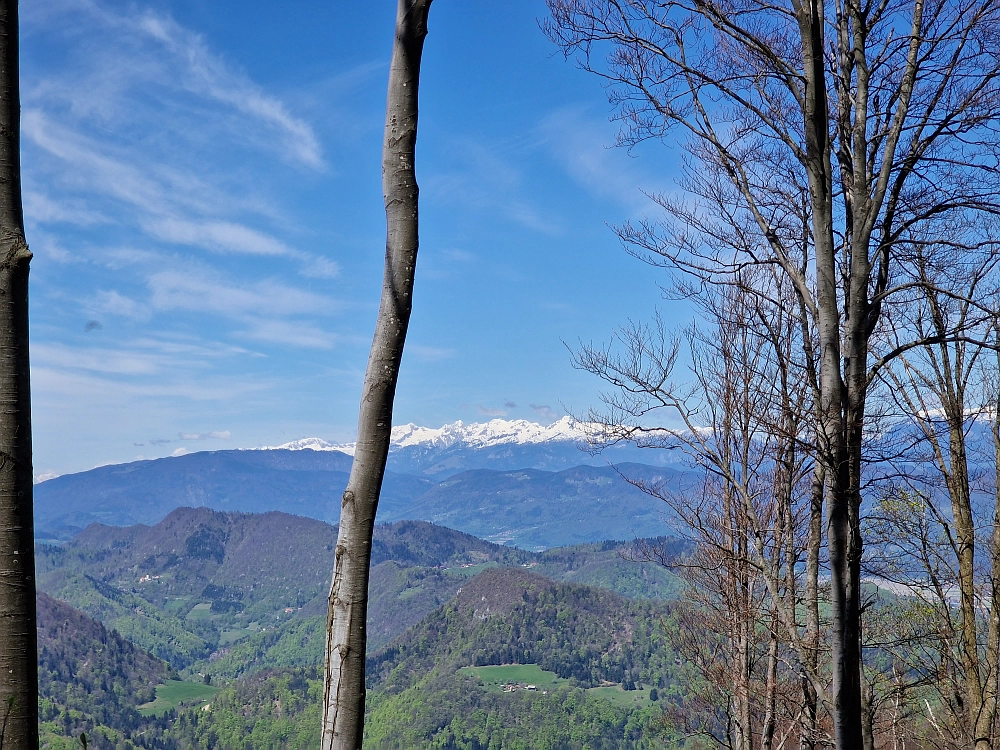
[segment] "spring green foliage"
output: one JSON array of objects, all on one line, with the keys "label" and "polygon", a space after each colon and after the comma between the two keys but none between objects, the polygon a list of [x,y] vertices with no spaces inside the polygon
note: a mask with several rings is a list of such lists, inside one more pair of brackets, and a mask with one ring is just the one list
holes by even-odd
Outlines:
[{"label": "spring green foliage", "polygon": [[129,640],[180,669],[196,658],[208,655],[210,650],[206,641],[178,618],[160,610],[157,606],[138,595],[109,586],[86,574],[72,573],[63,568],[39,578],[39,587],[54,597],[67,602],[117,631]]},{"label": "spring green foliage", "polygon": [[573,748],[592,748],[634,750],[663,746],[661,738],[653,738],[656,711],[622,707],[582,689],[562,686],[545,694],[538,691],[519,691],[507,694],[491,692],[477,685],[472,678],[434,672],[400,693],[375,695],[366,723],[365,747],[385,749],[434,748],[486,748],[502,750],[569,750]]},{"label": "spring green foliage", "polygon": [[207,710],[190,709],[179,714],[171,729],[170,738],[177,750],[194,750],[198,748],[234,748],[240,750],[305,750],[319,747],[320,710],[322,699],[322,683],[315,669],[305,670],[283,670],[259,673],[222,690],[216,694]]},{"label": "spring green foliage", "polygon": [[194,670],[217,677],[233,679],[266,669],[295,666],[315,666],[322,663],[324,655],[326,617],[317,616],[290,622],[282,627],[256,634],[229,647],[221,657],[211,662],[200,662],[195,665]]},{"label": "spring green foliage", "polygon": [[656,603],[630,601],[611,592],[589,587],[557,583],[521,569],[488,569],[468,583],[451,602],[431,614],[387,648],[370,656],[368,671],[372,685],[397,693],[434,669],[454,670],[466,666],[533,664],[586,687],[630,682],[658,686],[669,683],[675,657],[662,626],[668,612]]},{"label": "spring green foliage", "polygon": [[41,748],[80,747],[74,738],[85,731],[95,748],[120,747],[144,728],[145,721],[135,706],[155,698],[155,686],[171,676],[168,665],[83,613],[40,592],[37,597],[39,655],[39,704]]},{"label": "spring green foliage", "polygon": [[[59,633],[81,655],[113,645],[121,675],[91,659],[102,673],[74,692],[78,667],[50,671],[51,690],[42,697],[43,748],[79,747],[74,738],[86,731],[92,747],[161,750],[196,748],[302,748],[315,746],[319,706],[317,667],[324,656],[326,593],[335,529],[321,522],[274,513],[257,516],[181,508],[155,527],[92,527],[64,547],[38,546],[40,588],[67,600],[104,624],[76,611],[73,629]],[[560,747],[556,738],[573,738],[570,747],[642,748],[650,720],[649,686],[656,685],[667,699],[673,679],[673,657],[663,631],[667,609],[653,601],[631,601],[608,590],[558,582],[586,581],[652,598],[666,597],[676,590],[676,579],[658,568],[622,560],[616,542],[535,553],[500,546],[426,523],[402,522],[378,528],[373,549],[369,617],[372,687],[369,703],[372,747]],[[525,664],[514,669],[540,690],[504,694],[489,684],[490,665]],[[202,684],[202,673],[222,690]],[[458,671],[472,665],[480,677]],[[210,709],[196,706],[211,696]]]},{"label": "spring green foliage", "polygon": [[[596,694],[564,684],[548,693],[522,691],[506,694],[488,691],[473,676],[431,674],[397,696],[379,692],[370,695],[364,747],[410,749],[427,748],[489,748],[493,750],[529,750],[593,748],[636,750],[664,746],[655,731],[657,711],[616,704]],[[318,671],[311,669],[263,672],[225,688],[214,697],[208,710],[190,709],[179,713],[168,736],[178,750],[209,747],[257,750],[306,750],[318,747],[318,725],[322,686]]]},{"label": "spring green foliage", "polygon": [[[215,512],[204,508],[179,508],[157,525],[122,528],[94,525],[61,547],[37,545],[40,588],[88,613],[176,668],[231,678],[270,668],[320,664],[324,636],[317,631],[316,619],[325,616],[328,581],[337,529],[320,521],[274,512],[259,515]],[[619,555],[620,544],[612,542],[551,550],[540,554],[502,546],[427,523],[407,521],[378,527],[373,545],[368,624],[369,650],[377,651],[454,596],[470,577],[490,566],[528,567],[553,579],[604,587],[637,598],[672,598],[680,588],[675,577],[655,565],[628,562]]]},{"label": "spring green foliage", "polygon": [[536,663],[527,665],[508,665],[473,667],[464,667],[458,671],[464,676],[472,676],[478,678],[485,686],[499,692],[504,685],[511,684],[533,685],[540,689],[545,689],[555,686],[561,682],[555,673],[542,670]]}]

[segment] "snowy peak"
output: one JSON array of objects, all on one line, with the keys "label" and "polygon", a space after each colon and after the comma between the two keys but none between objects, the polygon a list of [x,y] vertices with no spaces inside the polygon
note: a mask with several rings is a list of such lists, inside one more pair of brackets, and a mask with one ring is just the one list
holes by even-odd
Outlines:
[{"label": "snowy peak", "polygon": [[[483,448],[511,444],[523,445],[553,442],[580,442],[586,439],[587,433],[585,425],[569,417],[564,417],[548,426],[524,420],[511,420],[495,419],[485,423],[465,423],[459,421],[436,428],[421,427],[412,423],[393,427],[391,433],[391,445],[393,449],[420,447],[431,449],[442,449],[456,446],[474,448]],[[307,438],[276,446],[280,449],[296,450],[339,451],[353,455],[355,443],[332,444],[318,438]]]},{"label": "snowy peak", "polygon": [[580,441],[587,437],[582,425],[569,417],[565,417],[547,426],[525,420],[511,420],[495,419],[485,423],[466,424],[460,421],[435,429],[410,424],[397,426],[392,429],[391,445],[401,447],[420,445],[431,447],[449,447],[458,444],[476,448],[489,447],[504,444],[533,444],[557,441]]},{"label": "snowy peak", "polygon": [[277,449],[296,450],[302,450],[306,449],[320,451],[327,451],[342,450],[342,447],[330,443],[319,438],[306,438],[289,442],[276,447]]}]

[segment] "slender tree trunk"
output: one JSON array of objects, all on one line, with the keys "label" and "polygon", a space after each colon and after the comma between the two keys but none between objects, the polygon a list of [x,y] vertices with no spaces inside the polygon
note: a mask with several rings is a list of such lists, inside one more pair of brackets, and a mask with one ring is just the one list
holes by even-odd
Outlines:
[{"label": "slender tree trunk", "polygon": [[[809,188],[811,197],[816,276],[817,328],[819,343],[819,442],[818,459],[826,465],[827,533],[830,564],[832,634],[831,645],[832,677],[832,707],[835,745],[838,750],[851,750],[862,747],[860,620],[860,536],[857,521],[856,487],[852,487],[854,425],[848,422],[852,414],[844,414],[851,394],[841,371],[842,353],[841,340],[843,320],[838,292],[840,276],[833,230],[833,179],[825,56],[825,7],[817,0],[802,3],[797,12],[804,56],[805,97],[803,111]],[[861,321],[853,320],[853,328],[860,328]],[[847,351],[848,358],[859,352]],[[849,349],[853,341],[847,336]]]},{"label": "slender tree trunk", "polygon": [[[984,708],[976,728],[976,750],[989,750],[993,745],[993,735],[998,707],[998,682],[997,671],[1000,666],[1000,604],[997,599],[1000,595],[1000,387],[996,392],[993,407],[993,421],[992,428],[994,447],[994,466],[995,488],[993,522],[990,549],[991,562],[990,599],[988,614],[987,647],[985,656],[987,681],[984,699]],[[998,371],[1000,371],[1000,351],[997,357]]]},{"label": "slender tree trunk", "polygon": [[4,750],[37,750],[37,648],[33,543],[32,468],[28,343],[28,273],[31,256],[24,238],[20,177],[18,47],[18,17],[16,0],[0,0],[0,747]]},{"label": "slender tree trunk", "polygon": [[383,155],[383,186],[387,223],[386,257],[381,302],[361,399],[356,450],[348,485],[344,493],[329,603],[322,734],[322,750],[356,750],[362,746],[365,705],[366,617],[371,546],[375,517],[389,449],[393,402],[412,302],[412,292],[418,245],[418,192],[414,164],[417,129],[419,71],[431,0],[399,0],[389,81]]},{"label": "slender tree trunk", "polygon": [[819,584],[820,555],[822,542],[823,511],[825,486],[825,470],[823,464],[819,462],[815,465],[811,485],[809,527],[806,555],[805,609],[806,615],[806,670],[802,677],[804,737],[802,747],[812,750],[818,745],[818,696],[810,676],[818,673],[820,645]]},{"label": "slender tree trunk", "polygon": [[875,735],[874,731],[875,709],[872,703],[871,687],[865,683],[862,687],[862,699],[863,713],[862,718],[863,750],[875,750]]}]

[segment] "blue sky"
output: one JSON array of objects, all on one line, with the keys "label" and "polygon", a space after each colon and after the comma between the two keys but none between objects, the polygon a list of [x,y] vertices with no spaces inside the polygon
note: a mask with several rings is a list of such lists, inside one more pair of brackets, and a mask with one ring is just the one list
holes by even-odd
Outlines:
[{"label": "blue sky", "polygon": [[[396,3],[382,0],[359,3],[199,0],[123,3],[110,0],[35,0],[22,4],[23,175],[28,240],[33,251],[31,296],[34,436],[36,477],[185,451],[272,445],[307,436],[348,441],[355,431],[358,399],[377,307],[384,248],[380,163],[386,77]],[[654,211],[641,191],[673,190],[679,151],[654,143],[631,155],[610,147],[616,131],[601,83],[563,60],[536,25],[546,12],[541,0],[434,2],[423,67],[417,167],[421,191],[421,244],[413,313],[394,420],[431,426],[503,416],[546,422],[595,402],[600,384],[572,368],[562,341],[605,341],[615,326],[661,309],[680,316],[660,299],[658,273],[625,255],[608,225]]]}]

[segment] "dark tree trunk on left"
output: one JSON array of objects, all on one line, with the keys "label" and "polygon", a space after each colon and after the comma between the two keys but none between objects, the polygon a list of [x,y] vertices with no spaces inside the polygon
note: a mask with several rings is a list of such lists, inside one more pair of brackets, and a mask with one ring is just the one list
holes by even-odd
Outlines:
[{"label": "dark tree trunk on left", "polygon": [[18,8],[16,0],[0,0],[0,749],[5,750],[37,750],[37,660],[33,542],[32,471],[28,339],[28,275],[31,256],[24,238],[20,175],[18,52]]},{"label": "dark tree trunk on left", "polygon": [[356,449],[348,485],[344,493],[329,602],[321,748],[325,750],[359,750],[362,744],[365,706],[366,620],[370,556],[375,517],[389,449],[394,397],[411,308],[413,283],[418,246],[418,192],[414,164],[417,128],[419,71],[431,0],[399,0],[388,89],[382,170],[387,227],[386,250],[382,296],[361,398]]}]

